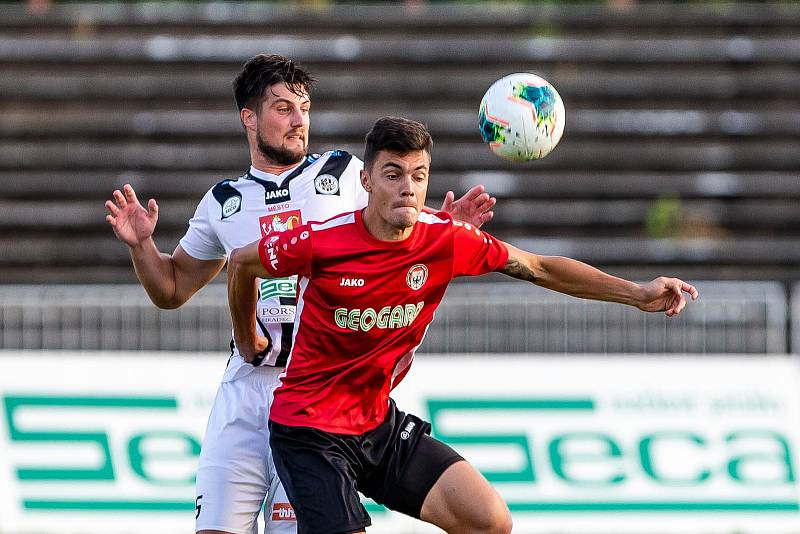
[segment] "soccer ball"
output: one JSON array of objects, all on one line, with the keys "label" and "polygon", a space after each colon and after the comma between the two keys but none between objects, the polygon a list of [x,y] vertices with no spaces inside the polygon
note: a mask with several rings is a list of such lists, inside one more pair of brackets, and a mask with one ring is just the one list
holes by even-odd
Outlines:
[{"label": "soccer ball", "polygon": [[552,151],[558,143],[563,133],[565,120],[565,109],[562,99],[554,87],[541,77],[527,73],[515,73],[502,78],[493,83],[485,94],[481,102],[479,112],[479,128],[483,139],[498,156],[514,161],[530,161],[542,158]]}]

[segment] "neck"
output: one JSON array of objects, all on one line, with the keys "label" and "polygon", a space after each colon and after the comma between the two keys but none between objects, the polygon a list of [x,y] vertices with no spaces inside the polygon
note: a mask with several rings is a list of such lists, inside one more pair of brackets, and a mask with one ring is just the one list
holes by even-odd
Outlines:
[{"label": "neck", "polygon": [[250,147],[250,164],[257,169],[261,171],[276,175],[281,174],[298,165],[303,159],[301,158],[293,163],[286,165],[278,163],[267,157],[258,149],[254,140],[248,139]]},{"label": "neck", "polygon": [[287,165],[279,164],[268,158],[263,155],[260,150],[251,148],[250,152],[251,158],[251,165],[260,171],[275,175],[279,175],[292,168],[298,165],[302,160]]},{"label": "neck", "polygon": [[368,205],[362,213],[362,218],[367,232],[378,240],[387,241],[402,241],[409,237],[413,229],[413,225],[405,227],[399,227],[391,224],[383,218],[380,215],[372,206]]}]

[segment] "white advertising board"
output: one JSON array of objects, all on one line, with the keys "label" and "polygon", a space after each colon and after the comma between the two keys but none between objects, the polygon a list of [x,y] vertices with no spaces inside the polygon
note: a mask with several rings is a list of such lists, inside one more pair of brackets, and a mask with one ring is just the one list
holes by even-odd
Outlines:
[{"label": "white advertising board", "polygon": [[[399,406],[432,422],[434,435],[446,441],[481,470],[506,499],[514,517],[514,533],[766,533],[800,533],[800,512],[797,465],[800,437],[800,369],[791,357],[730,357],[452,356],[419,356],[410,374],[393,394]],[[219,354],[0,352],[0,533],[63,533],[192,532],[194,519],[194,473],[207,415],[225,364]],[[434,528],[372,506],[373,533],[438,532]]]}]

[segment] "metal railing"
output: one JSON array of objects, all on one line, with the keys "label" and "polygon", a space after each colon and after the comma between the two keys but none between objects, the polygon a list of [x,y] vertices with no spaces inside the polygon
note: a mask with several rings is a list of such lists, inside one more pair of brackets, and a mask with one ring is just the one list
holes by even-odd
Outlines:
[{"label": "metal railing", "polygon": [[790,352],[794,354],[800,354],[800,281],[791,288],[790,303],[791,301],[790,314],[791,321],[790,326],[791,341],[790,344]]},{"label": "metal railing", "polygon": [[[707,282],[698,284],[702,299],[689,305],[682,315],[670,319],[661,314],[648,314],[626,306],[571,298],[529,284],[472,282],[452,284],[419,351],[442,353],[452,352],[677,353],[788,353],[787,298],[781,284],[765,282]],[[214,284],[197,293],[184,307],[168,311],[156,309],[138,285],[48,286],[0,286],[0,349],[228,351],[230,328],[225,285]],[[800,291],[795,287],[794,319],[800,318]],[[794,329],[793,348],[799,348],[798,328]]]}]

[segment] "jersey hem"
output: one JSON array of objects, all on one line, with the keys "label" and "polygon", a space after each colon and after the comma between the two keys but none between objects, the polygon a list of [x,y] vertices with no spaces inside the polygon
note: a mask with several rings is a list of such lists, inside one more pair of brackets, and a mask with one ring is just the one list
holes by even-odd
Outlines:
[{"label": "jersey hem", "polygon": [[291,418],[284,418],[277,416],[270,410],[269,420],[282,425],[292,427],[300,427],[309,428],[332,434],[336,434],[352,436],[359,436],[367,433],[381,425],[387,417],[386,413],[377,423],[371,426],[366,426],[357,430],[347,427],[330,426],[306,420],[298,421]]},{"label": "jersey hem", "polygon": [[177,243],[187,254],[193,258],[198,260],[205,261],[223,260],[227,257],[225,254],[219,255],[212,255],[200,253],[196,250],[191,250],[191,246],[187,247],[183,239]]}]

